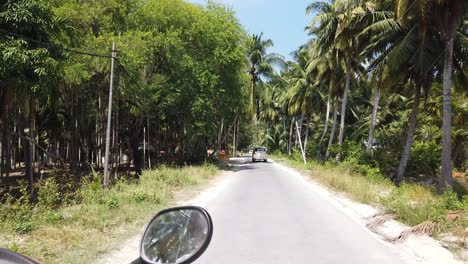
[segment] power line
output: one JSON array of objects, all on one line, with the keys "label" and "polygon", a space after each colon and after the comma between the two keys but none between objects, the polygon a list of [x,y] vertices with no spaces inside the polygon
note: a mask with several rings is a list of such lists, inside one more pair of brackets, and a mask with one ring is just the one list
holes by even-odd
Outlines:
[{"label": "power line", "polygon": [[130,81],[134,83],[139,89],[143,91],[144,90],[139,84],[136,80],[136,78],[132,75],[130,74],[126,68],[118,58],[114,58],[117,62],[122,68],[124,73],[130,78]]},{"label": "power line", "polygon": [[56,45],[49,43],[47,43],[40,41],[34,39],[23,35],[8,31],[0,28],[0,32],[2,32],[6,35],[12,36],[17,38],[21,38],[21,39],[39,44],[48,47],[60,49],[65,51],[82,55],[86,55],[88,56],[106,58],[110,59],[113,57],[112,56],[100,54],[92,53],[87,52],[74,49],[68,48],[62,46]]},{"label": "power line", "polygon": [[140,90],[144,90],[143,89],[138,83],[134,77],[130,74],[123,63],[117,58],[112,56],[82,51],[48,43],[42,42],[26,36],[9,31],[0,28],[0,32],[2,32],[6,35],[12,36],[17,38],[21,38],[21,39],[39,44],[43,46],[60,49],[61,50],[81,55],[111,59],[114,58],[119,64],[122,68],[125,74],[129,77],[131,82],[133,82]]}]

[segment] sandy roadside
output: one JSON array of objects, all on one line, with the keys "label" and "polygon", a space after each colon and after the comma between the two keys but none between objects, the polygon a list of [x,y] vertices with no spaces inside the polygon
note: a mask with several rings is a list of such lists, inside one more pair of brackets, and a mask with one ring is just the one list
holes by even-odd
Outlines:
[{"label": "sandy roadside", "polygon": [[[175,194],[175,202],[170,206],[195,205],[202,206],[215,197],[227,187],[232,178],[234,172],[230,171],[222,171],[206,184],[187,190],[180,191]],[[139,257],[139,249],[141,237],[146,227],[145,225],[138,234],[121,243],[120,249],[113,250],[101,257],[96,263],[103,264],[128,264]]]},{"label": "sandy roadside", "polygon": [[416,236],[412,235],[407,239],[401,242],[391,243],[385,241],[383,237],[395,237],[410,227],[391,219],[384,222],[373,230],[371,230],[366,226],[373,221],[377,215],[381,215],[381,210],[369,205],[356,202],[350,199],[344,195],[330,190],[303,173],[297,170],[278,163],[274,165],[284,170],[301,175],[308,186],[312,191],[321,193],[326,196],[328,201],[333,204],[352,219],[357,222],[383,243],[397,248],[406,263],[411,264],[457,264],[468,263],[466,260],[461,260],[450,251],[443,246],[441,242],[426,235]]}]

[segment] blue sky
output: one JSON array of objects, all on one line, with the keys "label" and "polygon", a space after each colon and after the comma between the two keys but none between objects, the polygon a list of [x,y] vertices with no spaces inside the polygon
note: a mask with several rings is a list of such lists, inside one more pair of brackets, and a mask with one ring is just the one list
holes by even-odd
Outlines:
[{"label": "blue sky", "polygon": [[[274,42],[274,46],[269,52],[280,53],[288,59],[291,59],[290,53],[294,51],[301,45],[307,42],[308,37],[304,30],[313,16],[305,14],[305,8],[313,0],[221,0],[215,0],[231,7],[235,10],[236,14],[244,28],[251,34],[259,34],[263,32],[265,38],[270,38]],[[188,0],[192,3],[205,4],[208,0]]]}]

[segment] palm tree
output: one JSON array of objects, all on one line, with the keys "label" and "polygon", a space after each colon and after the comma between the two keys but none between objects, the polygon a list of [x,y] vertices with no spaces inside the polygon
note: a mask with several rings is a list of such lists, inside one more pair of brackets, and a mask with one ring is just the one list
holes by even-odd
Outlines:
[{"label": "palm tree", "polygon": [[[331,1],[331,3],[325,2],[315,2],[309,5],[306,10],[307,13],[314,11],[318,12],[317,16],[312,20],[308,29],[313,34],[317,35],[317,44],[321,53],[325,54],[330,51],[337,59],[343,63],[346,71],[345,86],[342,96],[342,102],[340,116],[340,129],[338,141],[339,146],[343,143],[348,95],[350,88],[351,76],[353,69],[353,61],[358,54],[356,49],[357,45],[356,37],[361,30],[358,26],[359,18],[367,13],[365,10],[369,10],[373,7],[369,5],[365,1],[352,0],[348,1]],[[340,159],[339,153],[336,160]]]},{"label": "palm tree", "polygon": [[[443,86],[443,103],[442,142],[441,165],[441,169],[438,188],[441,193],[448,187],[453,187],[451,150],[452,152],[451,139],[451,117],[452,111],[451,107],[452,101],[451,97],[452,79],[453,52],[454,48],[454,43],[456,36],[456,32],[462,25],[463,18],[467,19],[468,13],[468,8],[466,8],[466,1],[464,4],[463,0],[445,0],[436,2],[434,10],[437,15],[438,21],[441,21],[438,28],[445,46],[444,53]],[[400,0],[399,2],[408,4],[409,1]]]},{"label": "palm tree", "polygon": [[305,120],[306,128],[303,143],[303,149],[305,153],[308,140],[310,125],[309,123],[313,112],[321,109],[322,103],[322,96],[311,73],[307,72],[307,65],[310,60],[310,52],[306,47],[296,53],[297,63],[291,63],[292,73],[290,80],[291,89],[287,92],[290,99],[289,109],[291,113],[305,115]]},{"label": "palm tree", "polygon": [[250,106],[253,117],[254,123],[256,123],[259,117],[259,103],[260,103],[258,87],[262,81],[261,77],[270,78],[275,74],[274,66],[281,66],[285,64],[282,56],[274,53],[267,53],[268,48],[272,48],[273,44],[271,39],[262,40],[263,32],[259,35],[252,35],[248,48],[248,60],[249,66],[248,73],[250,77],[251,86],[250,93]]},{"label": "palm tree", "polygon": [[[413,106],[410,116],[407,133],[406,143],[401,156],[395,179],[398,184],[402,181],[405,173],[416,127],[416,123],[419,107],[421,89],[428,91],[431,86],[432,80],[438,71],[435,70],[441,49],[441,45],[436,36],[431,30],[431,21],[426,18],[432,16],[432,11],[429,5],[420,5],[414,1],[402,1],[393,2],[382,2],[382,9],[389,10],[387,14],[380,17],[369,26],[362,31],[360,35],[371,35],[370,43],[366,49],[376,56],[369,66],[370,69],[377,69],[376,73],[382,73],[384,68],[388,66],[388,73],[391,77],[399,75],[404,80],[411,80],[414,84],[409,86],[415,89],[414,95]],[[393,10],[396,10],[393,16],[389,16]],[[407,69],[402,75],[401,69]]]},{"label": "palm tree", "polygon": [[370,154],[373,146],[374,139],[374,135],[377,119],[377,114],[380,100],[383,94],[395,81],[391,81],[399,78],[396,76],[390,76],[388,67],[386,64],[382,64],[382,68],[374,69],[373,74],[370,79],[374,84],[373,92],[373,96],[372,111],[370,119],[368,136],[366,150],[367,153]]},{"label": "palm tree", "polygon": [[[340,87],[341,81],[335,81],[338,76],[344,76],[344,70],[332,55],[331,52],[327,52],[324,56],[317,51],[317,47],[313,45],[310,50],[310,59],[307,65],[307,73],[312,76],[314,76],[315,81],[314,85],[317,86],[322,96],[323,100],[326,98],[326,106],[324,128],[318,144],[321,149],[322,147],[322,143],[328,131],[330,113],[332,105],[337,103],[336,100],[341,92]],[[330,146],[333,141],[333,137],[330,143]],[[335,121],[333,125],[337,125]]]}]

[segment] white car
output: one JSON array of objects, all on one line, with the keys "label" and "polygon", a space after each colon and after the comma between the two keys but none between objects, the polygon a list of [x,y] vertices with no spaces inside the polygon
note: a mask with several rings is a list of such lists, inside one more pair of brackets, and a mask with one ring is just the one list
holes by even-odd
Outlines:
[{"label": "white car", "polygon": [[258,161],[262,161],[267,162],[267,149],[264,147],[255,147],[252,154],[252,162]]}]

